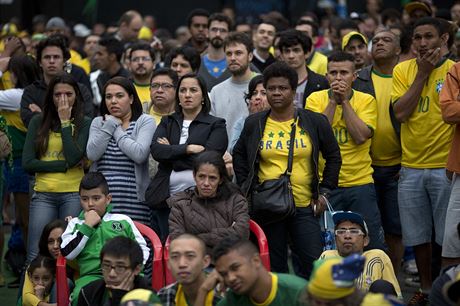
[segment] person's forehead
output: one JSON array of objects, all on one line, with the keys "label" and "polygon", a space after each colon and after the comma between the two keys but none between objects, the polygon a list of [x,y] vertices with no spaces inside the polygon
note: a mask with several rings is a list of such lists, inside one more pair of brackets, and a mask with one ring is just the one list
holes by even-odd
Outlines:
[{"label": "person's forehead", "polygon": [[224,269],[232,265],[236,264],[240,264],[246,261],[246,258],[236,250],[231,250],[226,254],[220,257],[219,258],[216,262],[216,267],[222,269]]},{"label": "person's forehead", "polygon": [[275,27],[273,25],[265,23],[260,23],[262,24],[259,24],[257,29],[259,30],[274,31],[275,31]]},{"label": "person's forehead", "polygon": [[236,51],[240,50],[247,51],[246,48],[246,47],[243,43],[235,42],[236,43],[232,43],[228,45],[227,44],[226,50]]},{"label": "person's forehead", "polygon": [[343,61],[339,61],[341,62],[333,61],[328,62],[328,70],[336,69],[339,70],[353,70],[353,65],[355,64],[351,61],[347,60]]},{"label": "person's forehead", "polygon": [[395,33],[394,33],[390,31],[384,31],[382,32],[378,32],[378,33],[374,35],[373,39],[384,38],[391,38],[393,41],[395,37]]},{"label": "person's forehead", "polygon": [[153,78],[152,77],[152,82],[168,82],[172,83],[172,79],[167,75],[158,75]]},{"label": "person's forehead", "polygon": [[337,228],[345,228],[343,227],[352,228],[361,228],[361,226],[360,225],[349,220],[344,220],[340,222],[339,222],[337,226]]},{"label": "person's forehead", "polygon": [[200,243],[198,240],[191,238],[180,238],[172,241],[170,245],[170,253],[175,252],[181,253],[185,253],[190,252],[199,253],[201,248]]},{"label": "person's forehead", "polygon": [[223,21],[213,20],[210,24],[210,28],[215,27],[226,27],[224,28],[228,29],[228,25],[227,22]]},{"label": "person's forehead", "polygon": [[128,256],[123,256],[119,257],[111,254],[105,254],[103,258],[102,259],[103,262],[110,263],[119,263],[117,264],[123,263],[127,265],[131,264]]},{"label": "person's forehead", "polygon": [[364,41],[360,38],[356,37],[354,37],[350,39],[346,47],[346,48],[353,47],[357,46],[366,45]]},{"label": "person's forehead", "polygon": [[438,32],[435,26],[430,24],[422,24],[424,25],[420,25],[416,27],[415,27],[414,31],[414,35],[417,34],[423,34],[427,33],[438,34]]},{"label": "person's forehead", "polygon": [[286,50],[301,49],[303,50],[302,45],[300,43],[296,43],[296,44],[289,46],[285,46],[281,49]]},{"label": "person's forehead", "polygon": [[135,50],[131,52],[131,57],[138,56],[146,56],[150,55],[149,51],[147,50]]},{"label": "person's forehead", "polygon": [[42,52],[42,55],[52,55],[56,54],[61,55],[63,54],[62,49],[56,46],[48,46],[44,48]]},{"label": "person's forehead", "polygon": [[204,16],[199,16],[199,15],[197,16],[193,16],[191,21],[193,21],[190,23],[195,24],[207,24],[208,20],[208,17]]},{"label": "person's forehead", "polygon": [[278,84],[289,84],[289,79],[286,77],[272,77],[267,80],[267,86]]},{"label": "person's forehead", "polygon": [[179,54],[175,56],[172,60],[172,61],[177,62],[184,62],[189,63],[189,61],[181,54]]},{"label": "person's forehead", "polygon": [[80,192],[80,196],[91,196],[100,195],[104,195],[101,188],[99,187],[95,187],[97,188],[89,189],[81,189]]}]

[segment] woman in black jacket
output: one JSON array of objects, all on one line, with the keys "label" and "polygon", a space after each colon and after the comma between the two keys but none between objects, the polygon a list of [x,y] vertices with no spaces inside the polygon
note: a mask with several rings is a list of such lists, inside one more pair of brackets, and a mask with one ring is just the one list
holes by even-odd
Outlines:
[{"label": "woman in black jacket", "polygon": [[152,141],[151,150],[152,157],[159,162],[157,174],[153,177],[146,194],[146,201],[154,210],[153,225],[154,229],[159,235],[161,239],[165,240],[168,234],[168,219],[169,211],[165,201],[169,196],[195,185],[193,174],[193,163],[197,154],[206,150],[212,150],[224,154],[228,144],[225,121],[224,119],[215,117],[209,114],[211,104],[208,96],[206,87],[204,82],[194,74],[186,74],[179,81],[176,92],[176,112],[163,118],[156,130]]}]

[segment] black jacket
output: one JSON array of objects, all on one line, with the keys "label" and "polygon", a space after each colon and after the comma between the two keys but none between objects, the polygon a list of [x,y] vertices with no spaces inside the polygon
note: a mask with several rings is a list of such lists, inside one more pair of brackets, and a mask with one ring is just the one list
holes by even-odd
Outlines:
[{"label": "black jacket", "polygon": [[[151,153],[153,158],[159,162],[158,171],[151,181],[146,193],[146,202],[150,207],[157,208],[162,208],[167,207],[166,203],[162,203],[169,197],[169,178],[172,170],[176,171],[189,170],[193,169],[193,163],[196,155],[186,154],[186,147],[190,144],[202,145],[207,150],[214,150],[224,154],[226,150],[228,143],[225,120],[205,113],[199,113],[190,125],[188,138],[185,144],[179,144],[183,120],[183,114],[176,112],[168,116],[163,117],[154,134],[151,146]],[[157,139],[162,137],[167,138],[171,145],[163,145],[158,143]]]},{"label": "black jacket", "polygon": [[311,69],[307,68],[308,74],[308,78],[303,97],[302,104],[303,102],[303,106],[305,109],[305,103],[307,98],[311,93],[329,88],[329,84],[326,78],[323,76],[312,71]]},{"label": "black jacket", "polygon": [[[92,282],[82,288],[80,292],[77,305],[80,306],[97,306],[104,305],[104,298],[106,291],[106,284],[103,278]],[[119,306],[122,298],[129,291],[121,290],[115,290],[111,289],[112,296],[109,300],[109,306]],[[140,276],[135,276],[134,281],[134,289],[147,289],[151,290],[151,286],[146,279]]]},{"label": "black jacket", "polygon": [[[307,132],[312,142],[313,147],[312,154],[312,169],[314,173],[311,185],[312,197],[317,200],[319,194],[329,194],[331,190],[337,187],[341,161],[340,150],[332,129],[327,119],[324,115],[310,111],[311,110],[298,109],[299,123],[300,128]],[[259,167],[259,143],[262,138],[266,122],[270,111],[269,110],[250,115],[246,120],[242,132],[233,152],[233,166],[237,181],[243,192],[248,196],[251,190],[258,181],[257,175]],[[326,162],[325,168],[323,172],[323,179],[319,183],[318,166],[318,159],[320,151]]]}]

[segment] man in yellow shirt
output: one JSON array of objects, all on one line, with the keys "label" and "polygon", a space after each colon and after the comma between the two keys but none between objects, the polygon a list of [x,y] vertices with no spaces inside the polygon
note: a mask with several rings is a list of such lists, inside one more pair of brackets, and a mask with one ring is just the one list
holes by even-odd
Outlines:
[{"label": "man in yellow shirt", "polygon": [[150,82],[154,68],[154,64],[155,56],[153,49],[148,44],[144,43],[136,43],[131,46],[130,59],[128,69],[131,74],[135,88],[141,102],[144,103],[150,101]]},{"label": "man in yellow shirt", "polygon": [[339,176],[339,188],[333,190],[329,199],[335,210],[351,210],[361,213],[367,221],[370,229],[369,233],[371,240],[369,248],[384,249],[383,232],[373,182],[370,152],[371,138],[376,127],[377,115],[377,106],[375,100],[371,95],[356,91],[351,88],[352,83],[356,78],[354,59],[353,55],[343,52],[337,52],[328,57],[328,67],[327,78],[331,88],[313,93],[307,98],[306,108],[316,112],[322,113],[326,116],[334,131],[336,139],[339,145],[343,162]]},{"label": "man in yellow shirt", "polygon": [[402,297],[400,287],[394,272],[393,266],[389,257],[382,250],[376,249],[371,249],[365,252],[364,249],[369,243],[368,229],[365,221],[360,214],[349,211],[337,211],[333,214],[333,218],[335,225],[335,238],[337,250],[329,250],[322,252],[320,259],[334,257],[347,257],[353,254],[360,254],[366,258],[363,271],[356,281],[356,286],[364,291],[368,291],[374,281],[379,280],[383,280],[388,282],[393,286],[398,297]]},{"label": "man in yellow shirt", "polygon": [[398,192],[403,239],[405,245],[414,247],[416,261],[421,283],[421,291],[414,296],[414,303],[417,299],[419,304],[409,303],[409,305],[425,305],[428,301],[428,295],[432,285],[431,265],[432,257],[431,247],[433,230],[436,243],[442,246],[447,208],[451,189],[450,184],[445,174],[445,168],[453,133],[453,126],[443,122],[439,101],[439,95],[447,73],[454,62],[444,57],[440,48],[447,43],[448,35],[444,31],[439,19],[429,17],[420,19],[414,24],[413,45],[418,53],[418,57],[398,64],[393,71],[392,103],[396,119],[401,122],[402,167],[400,173]]},{"label": "man in yellow shirt", "polygon": [[174,112],[176,103],[175,102],[175,92],[178,81],[178,77],[176,72],[170,68],[161,68],[154,71],[151,77],[150,86],[150,102],[143,102],[144,112],[150,114],[155,120],[157,127],[160,123],[162,116],[166,116]]},{"label": "man in yellow shirt", "polygon": [[371,150],[374,184],[377,196],[377,200],[381,215],[383,228],[385,233],[385,240],[389,248],[389,254],[397,275],[400,266],[404,250],[402,243],[402,237],[397,194],[398,190],[398,183],[397,178],[399,174],[401,161],[401,148],[399,136],[392,123],[395,119],[390,113],[390,107],[393,69],[396,65],[401,51],[399,37],[389,30],[382,30],[373,37],[371,54],[373,59],[373,64],[360,70],[356,79],[353,84],[353,89],[370,94],[376,98],[378,112],[377,121],[377,126],[372,139]]}]

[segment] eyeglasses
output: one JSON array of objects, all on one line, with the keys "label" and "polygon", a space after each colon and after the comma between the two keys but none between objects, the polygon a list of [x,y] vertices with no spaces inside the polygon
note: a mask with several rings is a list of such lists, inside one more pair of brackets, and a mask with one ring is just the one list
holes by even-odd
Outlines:
[{"label": "eyeglasses", "polygon": [[342,236],[348,233],[349,235],[354,236],[364,235],[364,232],[360,229],[356,229],[352,228],[350,229],[339,229],[335,230],[335,235],[340,236]]},{"label": "eyeglasses", "polygon": [[163,90],[167,90],[175,88],[174,87],[174,85],[167,83],[152,83],[150,87],[151,87],[152,90],[157,90],[161,87]]},{"label": "eyeglasses", "polygon": [[117,274],[121,274],[125,272],[129,267],[128,266],[124,266],[118,265],[113,266],[110,264],[106,263],[102,263],[101,265],[101,269],[103,273],[110,273],[113,268]]},{"label": "eyeglasses", "polygon": [[135,57],[130,60],[133,62],[138,62],[142,61],[145,62],[149,62],[153,59],[152,58],[147,56],[142,56],[144,57]]}]

